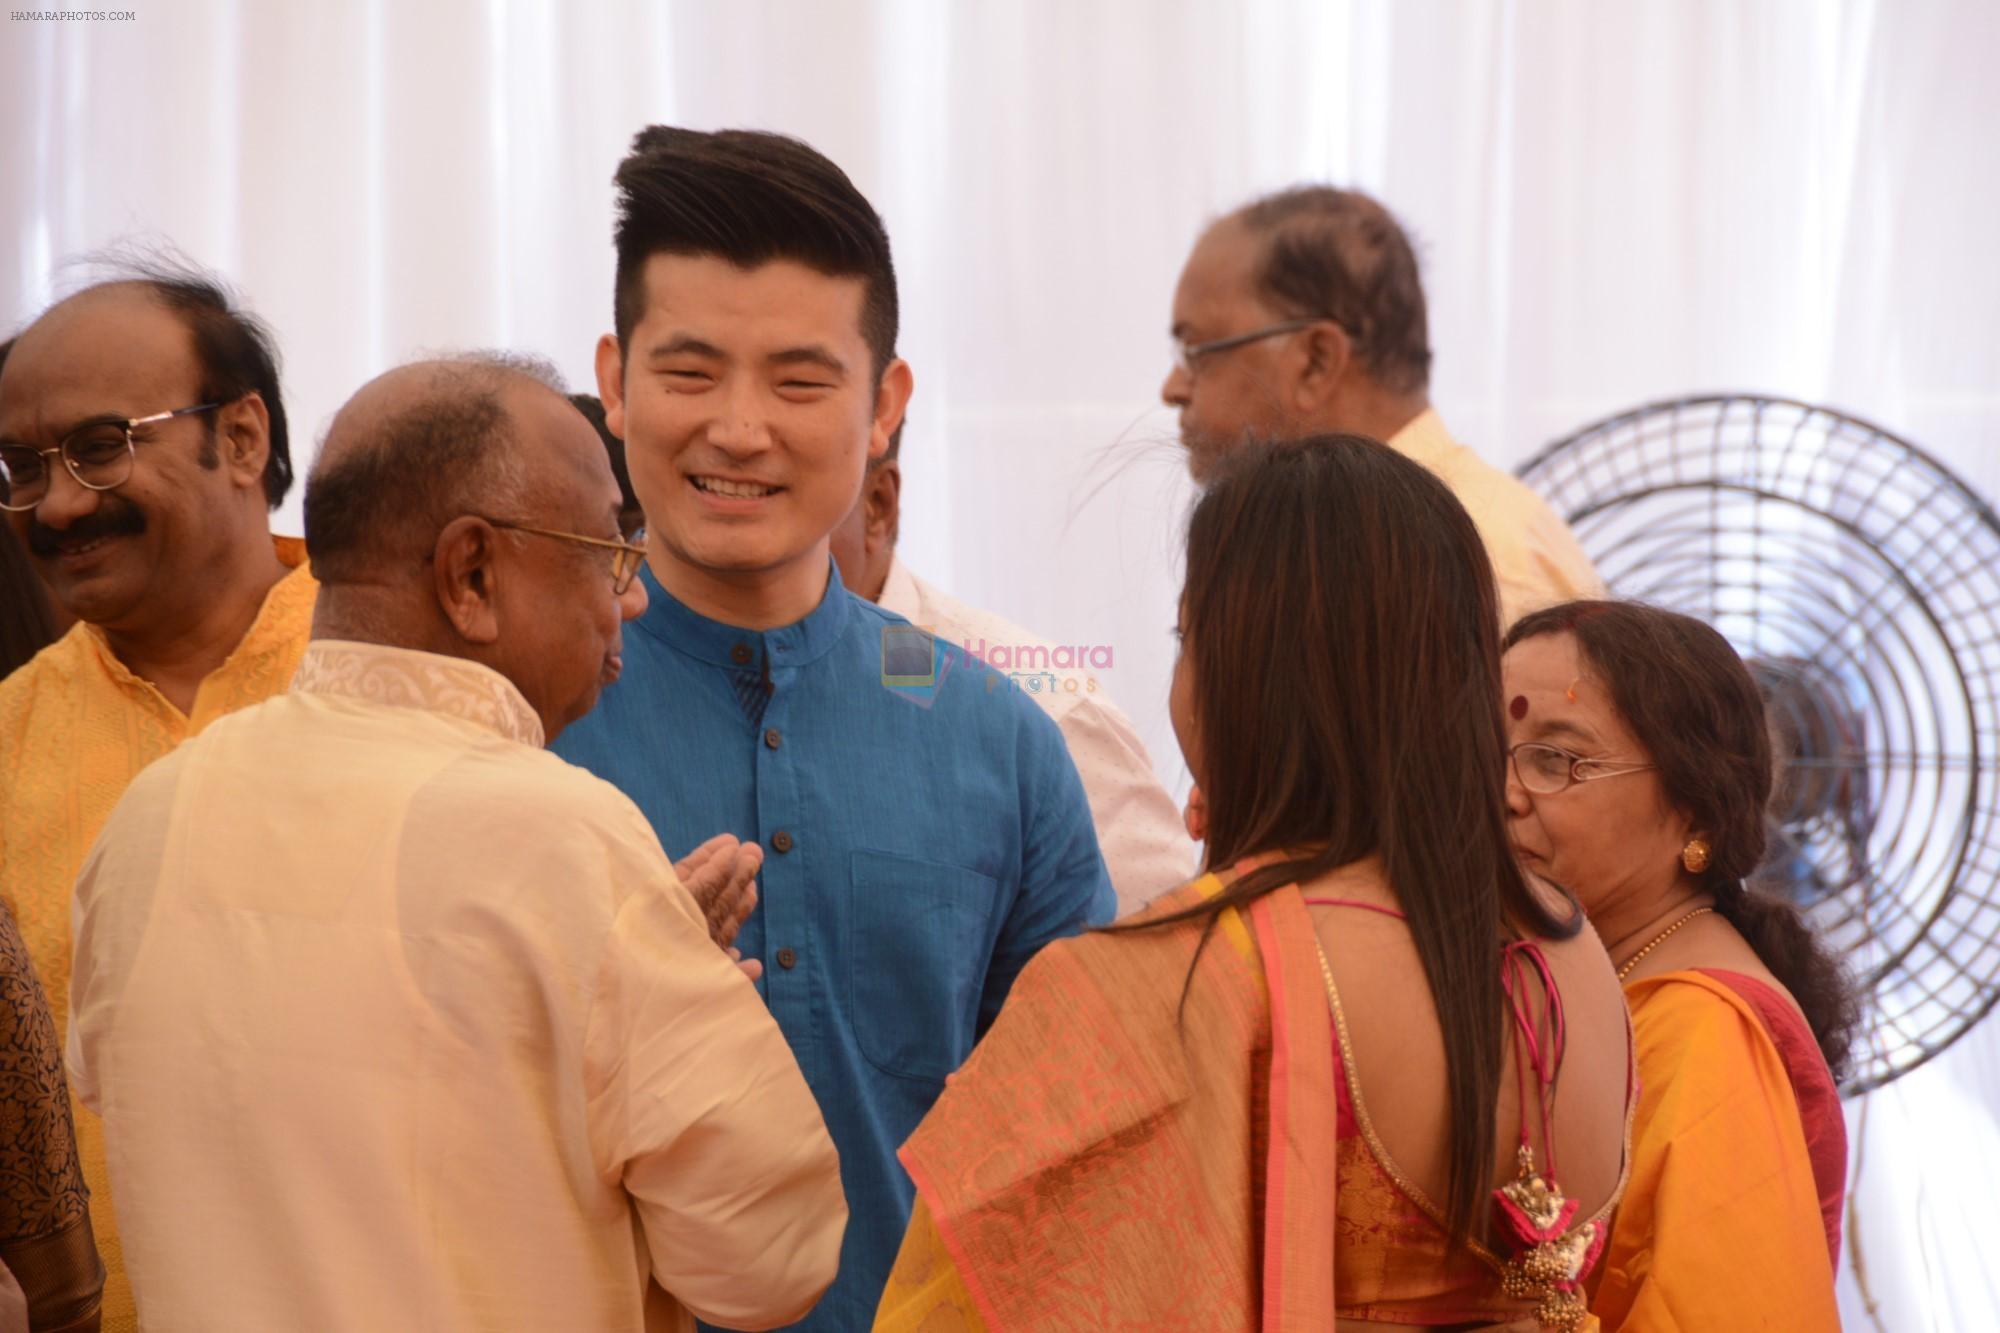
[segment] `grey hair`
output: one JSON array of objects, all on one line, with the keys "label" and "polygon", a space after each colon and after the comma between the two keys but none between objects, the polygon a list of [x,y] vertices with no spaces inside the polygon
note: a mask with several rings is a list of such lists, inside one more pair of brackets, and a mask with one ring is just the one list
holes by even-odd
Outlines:
[{"label": "grey hair", "polygon": [[570,393],[566,380],[551,360],[536,354],[500,349],[472,349],[444,353],[422,358],[445,364],[519,376],[531,380],[559,396],[568,397]]},{"label": "grey hair", "polygon": [[1361,365],[1387,390],[1416,394],[1427,387],[1433,357],[1428,338],[1426,305],[1416,253],[1405,231],[1388,208],[1361,192],[1322,186],[1300,186],[1255,200],[1232,215],[1266,242],[1257,282],[1263,295],[1278,308],[1302,317],[1330,319],[1348,332]]}]

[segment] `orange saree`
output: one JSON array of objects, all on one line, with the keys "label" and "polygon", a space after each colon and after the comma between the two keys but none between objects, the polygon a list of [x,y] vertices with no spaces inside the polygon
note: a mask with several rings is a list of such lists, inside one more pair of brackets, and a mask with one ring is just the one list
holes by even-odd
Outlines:
[{"label": "orange saree", "polygon": [[[1424,1289],[1446,1271],[1443,1233],[1411,1239],[1411,1204],[1390,1188],[1380,1217],[1363,1197],[1338,1210],[1338,1184],[1373,1179],[1345,1160],[1335,1035],[1311,920],[1295,886],[1223,915],[1197,962],[1200,925],[1065,940],[1041,953],[1016,983],[1005,1010],[900,1154],[919,1191],[916,1213],[877,1313],[877,1331],[1149,1328],[1167,1330],[1332,1330],[1337,1324],[1336,1273],[1365,1273],[1370,1306],[1402,1306],[1394,1322],[1454,1324],[1465,1316],[1424,1307]],[[1220,890],[1213,874],[1155,904],[1155,911],[1176,911]],[[1501,1310],[1524,1312],[1533,1304],[1501,1299],[1497,1269],[1474,1274]],[[1353,1226],[1356,1208],[1383,1225]]]},{"label": "orange saree", "polygon": [[[1251,939],[1252,919],[1230,912],[1201,954],[1180,1021],[1180,989],[1200,936],[1199,927],[1070,939],[1041,953],[1017,981],[1005,1011],[900,1154],[920,1193],[920,1205],[963,1290],[953,1299],[922,1244],[907,1244],[878,1315],[877,1329],[951,1327],[951,1305],[970,1306],[972,1328],[1326,1329],[1332,1327],[1332,1199],[1301,1182],[1332,1180],[1333,1113],[1330,1017],[1319,987],[1311,928],[1296,890],[1288,888],[1258,905],[1267,956]],[[1155,905],[1173,911],[1220,889],[1209,875]]]},{"label": "orange saree", "polygon": [[1627,985],[1642,1084],[1628,1189],[1614,1223],[1601,1279],[1589,1306],[1607,1328],[1662,1333],[1730,1328],[1838,1330],[1828,1229],[1791,1078],[1755,1008],[1729,984],[1701,971],[1678,971]]}]

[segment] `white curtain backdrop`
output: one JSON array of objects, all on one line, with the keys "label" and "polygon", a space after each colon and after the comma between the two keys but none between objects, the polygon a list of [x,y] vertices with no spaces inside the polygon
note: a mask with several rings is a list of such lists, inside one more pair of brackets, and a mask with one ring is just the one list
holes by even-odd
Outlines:
[{"label": "white curtain backdrop", "polygon": [[[610,175],[633,131],[649,122],[776,128],[804,136],[846,167],[884,215],[896,246],[916,393],[905,449],[904,553],[923,574],[1058,641],[1114,647],[1105,682],[1139,724],[1164,777],[1185,784],[1164,714],[1180,529],[1189,492],[1158,394],[1172,281],[1203,220],[1255,193],[1306,179],[1359,184],[1396,209],[1421,243],[1437,358],[1434,397],[1457,434],[1505,466],[1594,417],[1659,396],[1714,389],[1755,389],[1838,405],[1918,441],[1990,496],[2000,489],[2000,176],[1991,139],[2000,118],[2000,9],[1987,0],[1279,1],[969,0],[435,3],[106,0],[134,17],[80,23],[11,19],[0,30],[0,321],[16,326],[86,275],[64,260],[125,238],[168,242],[229,276],[281,335],[300,454],[363,379],[423,349],[501,346],[543,352],[588,389],[593,340],[610,325]],[[1873,1311],[1850,1270],[1841,1277],[1850,1328],[2000,1329],[2000,1288],[1983,1243],[2000,1234],[2000,1018],[1869,1102],[1852,1255],[1865,1261]],[[297,532],[296,494],[277,524]]]}]

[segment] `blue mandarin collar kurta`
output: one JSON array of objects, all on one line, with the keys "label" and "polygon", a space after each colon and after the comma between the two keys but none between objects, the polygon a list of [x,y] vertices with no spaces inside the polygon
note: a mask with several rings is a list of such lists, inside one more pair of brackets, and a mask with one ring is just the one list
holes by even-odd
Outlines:
[{"label": "blue mandarin collar kurta", "polygon": [[866,1329],[907,1224],[914,1191],[894,1155],[998,1011],[1015,976],[1041,945],[1112,918],[1114,902],[1080,782],[1055,724],[1007,679],[940,640],[933,647],[902,619],[854,596],[832,575],[820,604],[800,622],[760,633],[701,617],[665,591],[647,568],[648,613],[626,627],[622,678],[552,748],[617,785],[643,809],[672,857],[724,830],[765,847],[759,904],[738,939],[745,956],[763,960],[765,996],[819,1102],[838,1151],[851,1214],[839,1278],[801,1329]]}]

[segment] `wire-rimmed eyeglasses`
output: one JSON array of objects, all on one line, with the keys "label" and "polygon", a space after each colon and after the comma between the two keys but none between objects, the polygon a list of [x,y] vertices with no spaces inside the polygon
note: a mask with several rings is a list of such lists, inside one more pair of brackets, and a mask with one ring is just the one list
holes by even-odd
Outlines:
[{"label": "wire-rimmed eyeglasses", "polygon": [[1540,742],[1524,742],[1510,747],[1508,752],[1518,779],[1527,791],[1541,796],[1561,793],[1571,785],[1653,769],[1655,765],[1648,763],[1629,763],[1583,757],[1556,746]]},{"label": "wire-rimmed eyeglasses", "polygon": [[1173,362],[1177,369],[1192,376],[1199,361],[1208,355],[1272,337],[1301,330],[1322,322],[1335,322],[1326,317],[1308,317],[1284,321],[1243,333],[1191,344],[1177,337],[1171,340]]},{"label": "wire-rimmed eyeglasses", "polygon": [[221,408],[222,402],[212,402],[128,419],[107,418],[85,423],[69,433],[54,448],[38,449],[25,444],[0,443],[0,509],[20,512],[32,509],[47,496],[53,473],[48,457],[59,456],[68,472],[81,486],[94,491],[112,490],[130,478],[135,460],[134,429]]},{"label": "wire-rimmed eyeglasses", "polygon": [[614,595],[622,596],[630,587],[645,559],[646,553],[645,534],[643,530],[635,533],[632,540],[608,539],[543,528],[509,520],[481,516],[484,521],[497,528],[611,550]]}]

